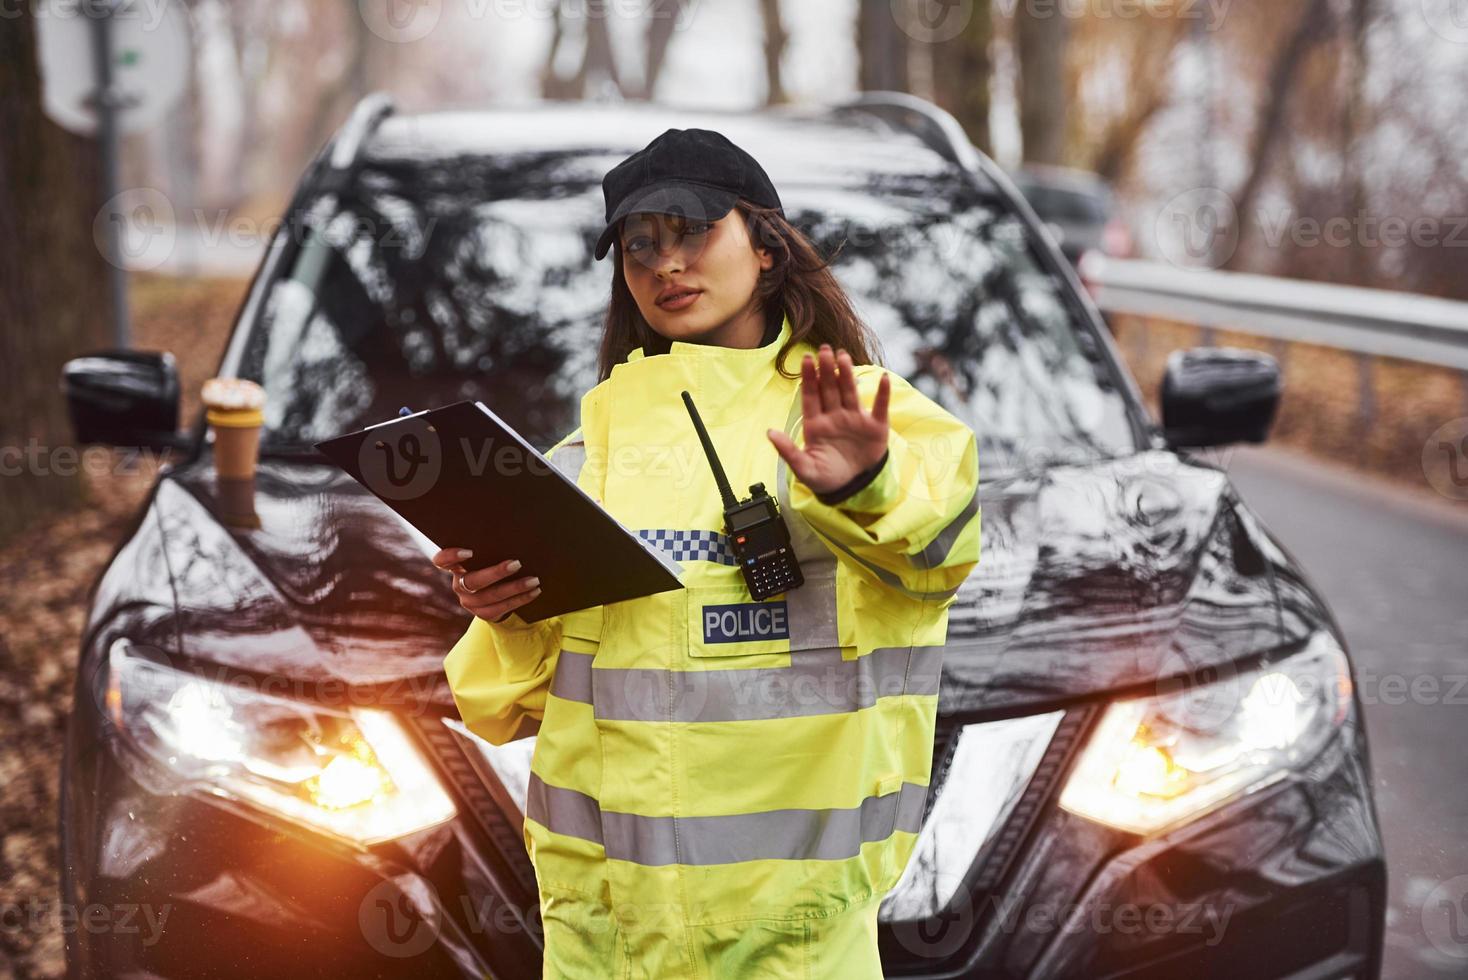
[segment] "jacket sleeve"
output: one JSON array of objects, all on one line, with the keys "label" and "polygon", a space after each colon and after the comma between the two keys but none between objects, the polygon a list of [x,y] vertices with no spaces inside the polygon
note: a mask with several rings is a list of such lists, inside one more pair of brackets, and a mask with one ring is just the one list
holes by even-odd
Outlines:
[{"label": "jacket sleeve", "polygon": [[[877,365],[858,365],[855,371],[859,398],[863,408],[870,412],[882,373],[891,376],[888,452],[885,463],[870,482],[837,503],[825,503],[786,467],[791,508],[803,516],[836,556],[863,574],[915,598],[949,600],[980,559],[981,509],[978,500],[978,452],[974,431],[895,373]],[[797,445],[803,447],[803,427],[798,427]]]},{"label": "jacket sleeve", "polygon": [[[496,745],[537,734],[562,650],[595,655],[600,643],[603,607],[596,606],[525,624],[513,611],[500,624],[473,617],[467,630],[446,655],[443,666],[463,723],[470,731]],[[547,458],[564,472],[575,472],[578,486],[600,502],[605,485],[601,454],[587,450],[606,443],[595,430],[602,422],[593,390],[582,399],[582,424],[545,453]]]}]

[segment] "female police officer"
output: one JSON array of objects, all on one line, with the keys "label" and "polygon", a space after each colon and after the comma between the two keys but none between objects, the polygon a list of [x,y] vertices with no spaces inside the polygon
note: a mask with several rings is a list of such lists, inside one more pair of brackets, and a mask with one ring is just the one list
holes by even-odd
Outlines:
[{"label": "female police officer", "polygon": [[[770,178],[751,156],[712,130],[670,129],[603,178],[607,224],[595,256],[614,248],[612,294],[601,352],[601,382],[581,400],[581,424],[547,453],[614,516],[684,562],[683,588],[525,624],[512,612],[538,593],[513,560],[463,575],[454,547],[435,555],[474,620],[444,660],[447,677],[467,728],[496,745],[537,733],[523,831],[538,876],[547,977],[881,977],[876,934],[877,904],[902,874],[920,827],[930,769],[942,651],[952,597],[979,558],[978,461],[973,431],[895,374],[869,362],[865,330],[813,245],[787,221]],[[805,581],[771,598],[754,601],[726,533],[723,506],[681,393],[690,392],[734,488],[773,486]]]}]

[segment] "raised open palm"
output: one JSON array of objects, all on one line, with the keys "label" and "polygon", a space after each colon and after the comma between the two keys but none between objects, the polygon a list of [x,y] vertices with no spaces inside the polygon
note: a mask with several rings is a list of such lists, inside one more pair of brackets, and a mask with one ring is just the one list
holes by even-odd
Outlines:
[{"label": "raised open palm", "polygon": [[823,344],[816,359],[807,354],[802,361],[802,405],[804,449],[797,447],[792,439],[781,430],[769,429],[767,435],[796,477],[817,494],[837,489],[880,460],[888,448],[890,377],[884,372],[880,379],[870,414],[860,406],[852,359],[844,349],[834,354],[829,344]]}]

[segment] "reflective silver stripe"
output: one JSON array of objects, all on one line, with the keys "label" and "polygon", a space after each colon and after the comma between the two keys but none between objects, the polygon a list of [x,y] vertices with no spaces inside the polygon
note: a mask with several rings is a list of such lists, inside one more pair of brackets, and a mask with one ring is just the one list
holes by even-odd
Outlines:
[{"label": "reflective silver stripe", "polygon": [[647,866],[725,864],[759,860],[839,860],[858,856],[862,843],[887,839],[894,831],[920,832],[928,787],[906,782],[898,790],[881,797],[867,797],[858,807],[822,809],[781,809],[748,814],[684,817],[653,817],[603,810],[606,856]]},{"label": "reflective silver stripe", "polygon": [[901,579],[893,573],[867,560],[842,543],[833,539],[817,530],[816,532],[821,538],[848,555],[855,561],[871,572],[883,583],[911,598],[922,600],[955,596],[959,590],[958,586],[948,590],[925,592],[908,589]]},{"label": "reflective silver stripe", "polygon": [[910,656],[904,683],[903,693],[909,695],[937,695],[940,691],[943,659],[945,647],[918,646],[909,648]]},{"label": "reflective silver stripe", "polygon": [[979,491],[976,486],[974,493],[957,516],[944,527],[934,539],[917,554],[908,556],[914,567],[929,569],[942,565],[970,519],[979,511]]},{"label": "reflective silver stripe", "polygon": [[587,703],[592,702],[592,663],[594,655],[561,649],[559,653],[550,690],[551,694],[562,699]]},{"label": "reflective silver stripe", "polygon": [[[804,585],[784,594],[791,649],[795,651],[840,646],[840,634],[837,616],[837,560],[835,555],[821,544],[812,532],[809,543],[818,553],[813,559],[797,553],[805,581]],[[806,524],[803,520],[789,522],[793,525]],[[694,615],[701,615],[701,610],[689,610]],[[792,525],[792,541],[795,536]]]},{"label": "reflective silver stripe", "polygon": [[578,670],[585,659],[585,675],[563,680],[561,664],[551,692],[563,698],[590,689],[590,695],[571,698],[592,703],[598,720],[694,722],[751,721],[815,716],[855,711],[872,706],[882,697],[938,694],[944,647],[879,648],[853,660],[842,660],[840,647],[792,652],[790,667],[674,671],[648,668],[592,668],[586,655],[560,662]]},{"label": "reflective silver stripe", "polygon": [[556,833],[602,844],[602,824],[597,799],[581,792],[547,784],[532,770],[528,781],[526,799],[526,816],[545,826]]},{"label": "reflective silver stripe", "polygon": [[[823,541],[845,553],[885,584],[908,597],[921,600],[946,598],[957,594],[959,587],[943,591],[923,592],[909,589],[897,575],[867,560],[848,547],[811,526],[811,530]],[[940,532],[942,557],[934,561],[929,553],[940,540],[935,538],[917,555],[903,555],[914,568],[927,570],[942,562],[955,541],[978,506],[978,489],[960,515]],[[794,440],[802,419],[800,412],[800,397],[801,385],[797,384],[794,398],[783,430]],[[777,482],[782,500],[786,500],[787,467],[784,458],[780,456],[777,468]]]},{"label": "reflective silver stripe", "polygon": [[532,770],[528,781],[526,815],[556,833],[604,845],[608,857],[648,866],[724,864],[767,859],[798,860],[838,860],[857,856],[863,843],[885,840],[897,831],[919,833],[926,802],[927,786],[906,782],[890,794],[865,798],[857,807],[820,809],[787,808],[746,814],[683,817],[649,816],[601,809],[594,798],[578,791],[548,785]]}]

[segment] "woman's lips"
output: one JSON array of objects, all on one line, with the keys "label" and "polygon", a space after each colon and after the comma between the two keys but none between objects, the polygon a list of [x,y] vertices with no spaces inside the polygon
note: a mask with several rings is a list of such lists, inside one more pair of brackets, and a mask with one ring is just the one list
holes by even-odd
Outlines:
[{"label": "woman's lips", "polygon": [[659,304],[660,308],[665,310],[672,311],[681,310],[689,306],[701,295],[701,291],[692,291],[680,295]]}]

